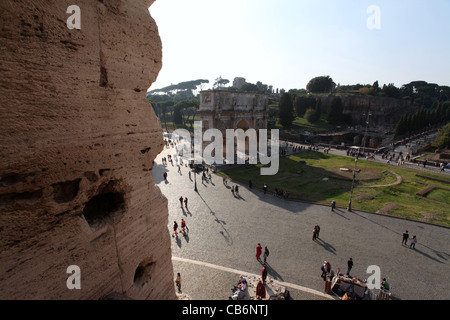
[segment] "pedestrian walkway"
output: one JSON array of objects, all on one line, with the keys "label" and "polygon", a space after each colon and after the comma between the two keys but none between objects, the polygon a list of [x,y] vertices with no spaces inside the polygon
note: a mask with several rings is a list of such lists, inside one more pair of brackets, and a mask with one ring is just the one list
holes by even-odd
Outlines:
[{"label": "pedestrian walkway", "polygon": [[[231,293],[231,289],[237,282],[240,275],[249,276],[260,278],[260,274],[253,274],[248,272],[211,264],[183,258],[176,257],[172,257],[175,273],[180,272],[183,280],[182,287],[182,292],[187,294],[194,300],[226,300]],[[287,288],[291,297],[295,300],[336,300],[336,296],[327,294],[322,292],[295,284],[283,282],[277,282],[278,284]],[[268,281],[272,280],[269,275]]]},{"label": "pedestrian walkway", "polygon": [[[423,164],[414,163],[410,161],[404,161],[401,166],[404,167],[420,171],[429,172],[450,176],[450,170],[446,168],[443,172],[439,167],[429,165],[424,167]],[[335,155],[348,157],[346,150],[341,150],[334,148],[329,148],[327,152],[330,154]],[[372,161],[386,164],[386,159],[382,159],[380,155],[376,155],[374,160],[367,160],[364,158],[359,158],[360,161]],[[300,148],[304,148],[301,150],[309,150],[310,145],[289,142],[289,145]],[[395,152],[390,152],[398,154],[401,150],[405,155],[407,152],[407,148],[397,147]],[[287,148],[288,150],[287,155],[295,153],[292,148]],[[397,166],[397,162],[391,161],[389,166]],[[280,141],[280,144],[283,145],[286,141]],[[323,148],[318,149],[323,151]]]},{"label": "pedestrian walkway", "polygon": [[[161,158],[173,150],[167,149],[156,158],[153,172],[156,183],[168,200],[169,214],[168,229],[171,233],[173,221],[180,223],[183,217],[189,227],[188,235],[172,238],[172,256],[188,260],[174,260],[175,273],[182,271],[186,292],[196,299],[228,298],[230,288],[236,283],[235,273],[210,267],[217,266],[257,274],[261,273],[261,264],[255,258],[256,243],[269,247],[268,270],[270,277],[283,283],[288,283],[320,292],[324,289],[324,283],[320,276],[320,267],[323,261],[330,261],[333,269],[346,269],[348,257],[352,257],[355,263],[351,273],[361,279],[368,279],[367,268],[373,264],[380,267],[382,277],[386,277],[393,287],[393,297],[400,299],[450,299],[450,281],[445,270],[449,270],[450,260],[450,234],[447,228],[382,215],[356,211],[350,212],[338,209],[331,213],[330,207],[306,203],[286,201],[254,189],[250,190],[239,183],[239,198],[232,195],[230,188],[238,183],[231,181],[226,187],[222,182],[222,178],[212,174],[212,181],[201,182],[201,175],[188,174],[190,168],[184,165],[178,173],[176,164],[162,165]],[[405,230],[417,236],[416,249],[401,245],[402,234]],[[201,284],[200,271],[206,269],[209,277],[217,280],[217,288]],[[321,226],[320,237],[316,242],[311,240],[313,227],[317,224]],[[322,299],[321,295],[299,290],[305,299]],[[189,209],[180,208],[179,196],[189,197]],[[205,263],[209,266],[186,262],[190,260]],[[192,282],[192,291],[188,292],[188,282]],[[168,172],[167,182],[163,178],[163,172]],[[195,178],[197,182],[198,192],[194,191]]]}]

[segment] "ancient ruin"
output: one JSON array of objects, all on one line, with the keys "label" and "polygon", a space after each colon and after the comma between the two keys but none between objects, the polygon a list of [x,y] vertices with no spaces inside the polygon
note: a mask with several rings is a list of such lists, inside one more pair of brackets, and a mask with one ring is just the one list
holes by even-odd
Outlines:
[{"label": "ancient ruin", "polygon": [[240,128],[244,130],[251,128],[258,130],[267,128],[268,112],[268,99],[267,95],[259,93],[214,90],[201,92],[200,105],[199,111],[204,130],[211,128],[215,128],[221,130],[224,134],[226,129],[236,129]]},{"label": "ancient ruin", "polygon": [[[157,26],[147,11],[153,0],[108,0],[102,1],[80,0],[76,2],[80,9],[81,29],[70,29],[67,25],[69,1],[51,0],[45,1],[0,1],[2,62],[0,80],[1,144],[0,153],[0,299],[99,299],[107,297],[122,296],[134,299],[175,299],[168,218],[167,200],[155,185],[152,175],[153,160],[163,148],[162,128],[145,96],[146,90],[155,80],[162,66],[162,50]],[[69,289],[67,283],[69,277],[68,266],[79,266],[81,289]]]}]

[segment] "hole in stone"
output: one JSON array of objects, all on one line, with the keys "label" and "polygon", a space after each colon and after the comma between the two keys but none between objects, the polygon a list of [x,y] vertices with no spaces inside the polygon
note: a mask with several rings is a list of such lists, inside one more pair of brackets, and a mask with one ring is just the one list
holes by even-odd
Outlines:
[{"label": "hole in stone", "polygon": [[99,171],[99,175],[102,176],[103,176],[105,172],[111,171],[111,169],[100,169]]},{"label": "hole in stone", "polygon": [[151,149],[151,147],[150,147],[143,149],[140,151],[142,155],[143,154],[148,153]]},{"label": "hole in stone", "polygon": [[98,181],[98,177],[95,172],[89,171],[90,172],[85,172],[84,175],[91,183],[96,182]]},{"label": "hole in stone", "polygon": [[36,191],[32,191],[20,193],[12,193],[8,194],[0,195],[0,205],[6,205],[12,202],[33,202],[39,200],[42,196],[42,190],[38,190]]},{"label": "hole in stone", "polygon": [[55,184],[52,185],[53,189],[53,200],[58,203],[66,203],[71,201],[77,196],[79,189],[79,185],[81,181],[81,178],[76,180],[63,182]]},{"label": "hole in stone", "polygon": [[10,174],[5,175],[0,178],[0,186],[4,187],[8,187],[18,183],[20,182],[24,182],[25,180],[25,176],[23,175],[18,174],[14,173],[10,173]]},{"label": "hole in stone", "polygon": [[107,71],[105,67],[103,66],[101,66],[100,73],[100,81],[99,85],[102,87],[106,87],[108,84],[108,80]]},{"label": "hole in stone", "polygon": [[105,224],[109,222],[113,214],[118,213],[122,213],[125,206],[123,193],[111,190],[111,181],[100,193],[89,200],[86,204],[83,210],[83,215],[86,220],[91,228],[97,229],[101,227]]},{"label": "hole in stone", "polygon": [[135,272],[134,279],[134,284],[135,286],[140,288],[147,284],[151,279],[151,278],[155,264],[151,259],[148,258],[146,259],[140,263]]}]

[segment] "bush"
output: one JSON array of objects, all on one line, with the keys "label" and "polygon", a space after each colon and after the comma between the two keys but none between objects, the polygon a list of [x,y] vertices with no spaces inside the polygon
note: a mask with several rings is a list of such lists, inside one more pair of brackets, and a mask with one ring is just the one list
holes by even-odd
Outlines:
[{"label": "bush", "polygon": [[317,122],[320,118],[320,113],[316,110],[311,108],[307,110],[304,117],[308,122],[312,123]]},{"label": "bush", "polygon": [[433,146],[437,147],[438,148],[450,148],[450,123],[447,124],[439,130],[439,133],[437,139],[433,142]]}]

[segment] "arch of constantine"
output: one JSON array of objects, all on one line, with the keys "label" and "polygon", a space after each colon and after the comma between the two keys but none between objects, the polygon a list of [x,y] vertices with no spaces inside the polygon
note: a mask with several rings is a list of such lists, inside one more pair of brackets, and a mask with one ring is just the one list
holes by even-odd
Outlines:
[{"label": "arch of constantine", "polygon": [[211,128],[219,129],[224,135],[226,129],[241,129],[245,130],[252,129],[258,130],[263,129],[267,129],[268,115],[269,111],[268,104],[268,97],[266,94],[251,92],[242,92],[219,90],[201,91],[199,111],[204,131]]}]

